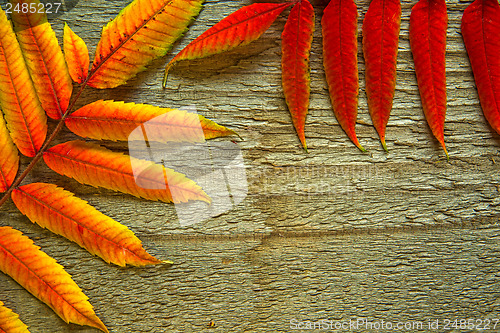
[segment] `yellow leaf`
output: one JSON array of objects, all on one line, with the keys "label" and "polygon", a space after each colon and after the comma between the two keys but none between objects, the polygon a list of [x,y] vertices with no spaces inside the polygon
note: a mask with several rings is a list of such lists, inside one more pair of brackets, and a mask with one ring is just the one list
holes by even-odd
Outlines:
[{"label": "yellow leaf", "polygon": [[150,264],[156,264],[161,262],[147,253],[143,248],[139,239],[128,228],[96,210],[85,201],[76,197],[71,193],[51,184],[33,183],[14,190],[12,194],[12,199],[20,211],[32,221],[76,243],[91,253],[100,257],[107,262],[122,266],[129,265],[142,266]]},{"label": "yellow leaf", "polygon": [[95,56],[88,83],[91,87],[100,88],[113,88],[123,84],[138,73],[144,70],[151,61],[165,55],[170,49],[175,41],[186,31],[189,24],[200,11],[203,0],[135,0],[120,12],[118,16],[103,28],[101,39],[97,47]]},{"label": "yellow leaf", "polygon": [[149,161],[142,160],[119,153],[113,152],[97,145],[80,141],[70,141],[53,147],[44,153],[44,161],[54,172],[73,178],[79,182],[93,186],[105,188],[126,193],[149,200],[178,203],[187,202],[191,200],[199,200],[211,203],[210,198],[196,183],[180,173]]},{"label": "yellow leaf", "polygon": [[0,300],[0,333],[29,333],[28,327],[20,320],[18,315],[11,310],[5,307],[3,303]]},{"label": "yellow leaf", "polygon": [[[45,12],[36,10],[33,14],[29,9],[26,14],[21,11],[12,10],[12,19],[14,23],[15,31],[38,95],[43,108],[49,117],[56,119],[60,119],[68,107],[73,88],[72,83],[62,51],[58,43],[55,33],[47,19]],[[11,0],[14,7],[18,4],[34,5],[38,10],[40,3],[38,0]]]},{"label": "yellow leaf", "polygon": [[14,145],[12,141],[3,118],[2,114],[0,112],[0,157],[1,155],[0,164],[0,192],[5,192],[10,186],[14,181],[17,174],[18,169],[19,165],[19,161],[18,150]]},{"label": "yellow leaf", "polygon": [[161,142],[204,142],[204,140],[236,134],[234,132],[200,115],[181,110],[162,108],[149,105],[100,100],[85,106],[74,112],[64,121],[71,131],[80,136],[99,140],[103,139],[117,141],[124,141],[129,140],[129,135],[136,129],[140,127],[146,132],[149,140]]},{"label": "yellow leaf", "polygon": [[52,258],[40,250],[28,237],[24,236],[21,232],[10,227],[0,227],[0,270],[14,279],[23,287],[54,310],[65,322],[91,326],[108,333],[106,327],[93,311],[92,305],[88,302],[88,298],[71,278],[69,274]]},{"label": "yellow leaf", "polygon": [[19,149],[21,153],[29,157],[34,157],[43,144],[47,131],[46,116],[38,98],[20,47],[12,28],[11,24],[7,19],[5,12],[0,7],[0,104],[5,115],[5,119],[13,141]]},{"label": "yellow leaf", "polygon": [[84,82],[87,77],[90,63],[88,50],[87,46],[83,40],[71,30],[69,26],[65,22],[64,31],[64,54],[71,78],[76,82],[80,84]]}]

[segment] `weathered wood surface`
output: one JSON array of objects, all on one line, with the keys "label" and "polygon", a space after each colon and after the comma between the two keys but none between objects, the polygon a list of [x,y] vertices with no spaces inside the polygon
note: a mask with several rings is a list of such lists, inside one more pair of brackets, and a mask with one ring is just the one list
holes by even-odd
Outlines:
[{"label": "weathered wood surface", "polygon": [[[387,131],[388,154],[383,151],[369,117],[364,89],[364,67],[360,44],[359,61],[361,91],[357,131],[361,143],[370,153],[359,153],[341,129],[332,113],[322,66],[320,18],[326,1],[315,1],[317,27],[311,57],[311,105],[306,127],[309,155],[302,151],[285,105],[280,82],[280,36],[286,16],[282,16],[259,41],[230,53],[205,60],[178,64],[171,73],[166,91],[160,85],[166,58],[156,62],[124,87],[103,91],[88,89],[78,104],[82,105],[102,98],[172,107],[195,105],[198,112],[237,131],[245,141],[235,139],[242,150],[249,188],[247,198],[230,212],[190,226],[181,226],[172,205],[153,203],[81,185],[51,172],[41,163],[27,181],[52,181],[81,196],[105,213],[131,227],[154,256],[175,261],[174,266],[124,269],[106,265],[75,245],[33,225],[9,203],[0,210],[0,226],[10,225],[24,232],[47,252],[63,264],[89,297],[97,313],[112,332],[146,332],[249,331],[290,332],[290,320],[344,319],[366,317],[391,321],[499,317],[498,243],[500,207],[500,137],[491,130],[482,114],[460,32],[460,17],[469,2],[448,1],[449,19],[447,65],[448,108],[445,137],[450,156],[449,163],[425,122],[420,102],[408,40],[408,21],[412,2],[404,1],[398,60],[398,75],[394,105]],[[0,275],[0,298],[8,306],[17,311],[34,332],[92,332],[96,330],[66,324],[7,276]],[[129,1],[80,1],[76,8],[53,22],[60,34],[64,20],[86,41],[92,54],[97,44],[101,27]],[[186,36],[174,47],[173,55],[212,24],[249,1],[212,1],[206,1],[205,8]],[[370,1],[358,1],[359,28]],[[62,133],[60,141],[75,137],[70,133]],[[125,150],[126,146],[110,143],[108,147]],[[214,319],[217,328],[205,328]]]}]

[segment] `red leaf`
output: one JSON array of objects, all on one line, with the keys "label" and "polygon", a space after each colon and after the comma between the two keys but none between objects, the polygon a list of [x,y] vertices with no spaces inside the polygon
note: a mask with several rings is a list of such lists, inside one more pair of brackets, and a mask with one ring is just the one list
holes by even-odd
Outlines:
[{"label": "red leaf", "polygon": [[385,139],[385,133],[386,127],[392,106],[395,90],[396,76],[396,69],[401,13],[401,6],[399,0],[373,0],[370,5],[363,22],[363,49],[365,61],[366,90],[369,108],[373,124],[377,131],[384,149],[387,150]]},{"label": "red leaf", "polygon": [[221,53],[233,49],[238,46],[246,45],[260,37],[276,19],[281,12],[292,3],[255,3],[244,7],[231,14],[209,29],[189,44],[170,61],[166,67],[163,85],[166,86],[167,77],[169,71],[176,62],[183,60],[189,60],[202,58]]},{"label": "red leaf", "polygon": [[68,191],[51,184],[33,183],[14,190],[12,194],[12,199],[19,210],[33,222],[73,241],[93,254],[99,256],[107,262],[122,266],[128,265],[142,266],[161,262],[147,253],[143,248],[139,239],[128,228],[96,210],[85,201],[78,198]]},{"label": "red leaf", "polygon": [[447,10],[445,0],[421,0],[413,7],[410,18],[409,37],[415,65],[415,70],[424,112],[428,123],[434,135],[440,143],[444,150],[446,155],[448,156],[444,141],[444,128],[446,109],[446,67],[445,58],[446,48]]},{"label": "red leaf", "polygon": [[325,9],[322,20],[323,42],[323,61],[334,113],[339,123],[348,136],[352,141],[360,150],[365,151],[361,146],[358,141],[355,130],[355,126],[357,117],[358,97],[359,86],[358,77],[357,42],[357,8],[353,0],[331,0]]},{"label": "red leaf", "polygon": [[196,183],[180,173],[149,161],[137,159],[120,153],[113,152],[97,145],[80,141],[71,141],[54,146],[45,152],[43,158],[48,167],[60,174],[73,178],[79,182],[93,186],[106,188],[112,190],[119,191],[150,200],[179,203],[191,200],[199,200],[210,203],[210,198]]},{"label": "red leaf", "polygon": [[4,11],[0,8],[0,104],[5,115],[5,119],[13,141],[19,149],[21,153],[29,157],[34,157],[42,145],[45,139],[47,131],[46,116],[38,98],[19,44]]},{"label": "red leaf", "polygon": [[92,305],[88,302],[88,298],[71,278],[61,265],[42,251],[28,237],[24,236],[21,232],[9,227],[0,227],[0,270],[7,274],[32,294],[52,308],[64,321],[97,328],[105,332],[109,331],[93,311]]},{"label": "red leaf", "polygon": [[472,67],[479,96],[484,115],[494,130],[500,135],[500,28],[500,6],[496,0],[476,0],[466,9],[462,18],[462,34]]},{"label": "red leaf", "polygon": [[314,29],[314,9],[308,0],[303,0],[296,3],[289,15],[282,34],[282,80],[285,98],[292,118],[293,123],[303,147],[307,152],[307,147],[304,133],[305,121],[308,111],[310,91],[309,59]]}]

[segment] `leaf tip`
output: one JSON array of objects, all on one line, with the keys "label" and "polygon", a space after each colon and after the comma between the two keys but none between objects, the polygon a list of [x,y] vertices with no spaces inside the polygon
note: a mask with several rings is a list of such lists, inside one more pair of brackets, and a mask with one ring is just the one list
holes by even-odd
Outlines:
[{"label": "leaf tip", "polygon": [[168,260],[164,260],[160,262],[163,264],[170,265],[172,265],[175,263],[172,261]]},{"label": "leaf tip", "polygon": [[229,130],[231,134],[237,136],[241,141],[245,141],[243,137],[236,132],[232,130]]},{"label": "leaf tip", "polygon": [[365,148],[360,145],[359,144],[358,148],[361,152],[366,153],[367,151]]},{"label": "leaf tip", "polygon": [[354,134],[354,138],[352,138],[352,140],[355,145],[361,152],[365,153],[368,151],[363,147],[362,147],[358,140],[356,136]]},{"label": "leaf tip", "polygon": [[212,204],[212,200],[208,194],[205,191],[201,190],[201,191],[198,195],[196,199],[193,200],[196,200],[201,201],[207,203],[210,207]]},{"label": "leaf tip", "polygon": [[444,141],[442,142],[440,142],[446,156],[448,162],[450,160],[448,152],[444,143]]},{"label": "leaf tip", "polygon": [[387,153],[389,152],[386,144],[385,139],[381,139],[381,143],[383,148]]},{"label": "leaf tip", "polygon": [[162,84],[162,88],[163,86],[164,90],[167,86],[167,81],[169,72],[173,64],[172,63],[171,61],[170,63],[168,63],[165,69],[165,72]]},{"label": "leaf tip", "polygon": [[305,141],[305,139],[302,143],[304,151],[307,153],[309,153],[307,145]]},{"label": "leaf tip", "polygon": [[109,332],[107,328],[102,321],[98,320],[100,321],[96,323],[97,325],[95,327],[102,331],[106,333],[110,333]]},{"label": "leaf tip", "polygon": [[212,204],[212,200],[208,195],[204,194],[204,195],[200,200],[207,203],[210,207]]}]

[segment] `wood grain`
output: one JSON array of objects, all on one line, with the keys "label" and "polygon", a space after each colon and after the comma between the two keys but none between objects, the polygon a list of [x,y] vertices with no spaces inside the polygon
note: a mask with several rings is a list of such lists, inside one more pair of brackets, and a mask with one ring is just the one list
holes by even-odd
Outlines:
[{"label": "wood grain", "polygon": [[[448,1],[447,72],[448,106],[444,137],[451,157],[449,163],[427,125],[421,106],[408,39],[408,23],[412,2],[403,1],[395,101],[387,129],[388,154],[383,151],[369,116],[364,88],[364,65],[359,36],[360,96],[356,134],[368,153],[361,153],[349,140],[333,116],[322,65],[321,29],[315,29],[311,58],[311,103],[306,125],[309,154],[304,153],[292,125],[281,88],[280,59],[280,38],[286,16],[282,16],[259,41],[229,53],[203,60],[179,63],[170,73],[167,88],[160,87],[166,62],[207,28],[249,1],[207,1],[198,19],[169,56],[158,61],[123,87],[101,91],[88,88],[78,103],[80,107],[99,99],[112,99],[177,108],[194,104],[199,113],[238,132],[245,141],[234,138],[243,154],[248,185],[248,197],[231,211],[187,227],[180,224],[173,205],[150,202],[100,189],[84,186],[51,172],[43,163],[37,166],[27,181],[51,181],[78,195],[109,216],[127,225],[144,243],[144,247],[158,258],[174,260],[174,265],[140,269],[111,267],[68,241],[32,224],[9,203],[0,209],[0,226],[11,225],[33,238],[36,244],[63,264],[80,285],[111,332],[290,332],[290,319],[304,320],[369,318],[390,321],[468,318],[499,318],[499,258],[500,176],[500,137],[489,127],[482,113],[469,64],[460,33],[460,18],[468,2]],[[0,274],[0,299],[19,314],[32,332],[97,332],[89,328],[68,325],[9,278]],[[61,39],[64,20],[86,41],[93,56],[103,24],[113,18],[128,1],[82,1],[70,12],[52,21]],[[313,1],[318,28],[326,1]],[[370,1],[358,1],[359,30]],[[125,151],[126,145],[106,142],[108,148]],[[63,132],[58,143],[76,137],[69,132]],[[217,327],[206,327],[212,319]]]}]

